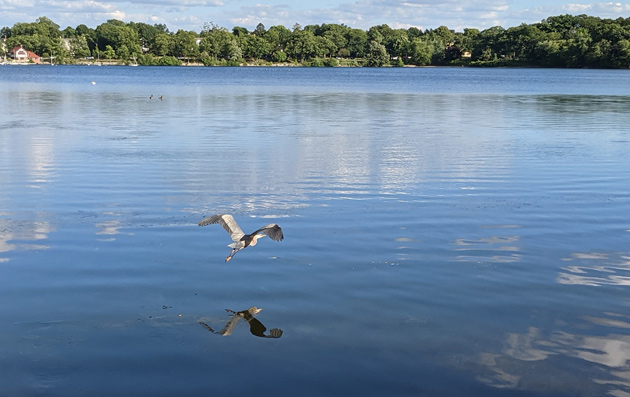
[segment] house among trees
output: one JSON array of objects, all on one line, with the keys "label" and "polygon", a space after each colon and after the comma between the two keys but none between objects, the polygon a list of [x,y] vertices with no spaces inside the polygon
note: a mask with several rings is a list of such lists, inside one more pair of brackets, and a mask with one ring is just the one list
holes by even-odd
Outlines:
[{"label": "house among trees", "polygon": [[9,56],[15,61],[13,62],[24,63],[32,62],[40,65],[42,59],[36,54],[23,48],[24,47],[20,45],[15,47],[9,51]]}]

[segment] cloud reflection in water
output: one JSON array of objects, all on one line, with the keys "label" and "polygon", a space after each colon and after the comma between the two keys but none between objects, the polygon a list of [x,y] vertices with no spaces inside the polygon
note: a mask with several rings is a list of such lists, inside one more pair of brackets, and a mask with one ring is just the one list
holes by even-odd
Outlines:
[{"label": "cloud reflection in water", "polygon": [[603,253],[594,252],[590,253],[574,253],[569,257],[563,260],[570,263],[577,263],[565,267],[558,275],[557,282],[561,284],[569,284],[589,286],[615,285],[622,286],[626,286],[630,285],[630,253]]},{"label": "cloud reflection in water", "polygon": [[[456,259],[461,262],[471,262],[508,263],[520,261],[522,256],[520,253],[521,249],[518,245],[520,239],[520,235],[491,235],[493,236],[466,239],[468,238],[458,238],[454,243],[456,247],[455,249],[459,254]],[[512,229],[521,227],[516,225],[499,225],[495,226],[487,226],[483,229]]]},{"label": "cloud reflection in water", "polygon": [[[120,218],[124,217],[124,214],[109,211],[103,213],[104,216],[115,217],[114,219],[109,219],[94,223],[98,230],[95,235],[104,236],[98,239],[100,241],[114,241],[115,237],[114,236],[122,233],[121,230],[123,228],[123,224]],[[125,233],[128,235],[133,235],[133,233]]]},{"label": "cloud reflection in water", "polygon": [[[479,355],[479,363],[485,370],[478,376],[479,380],[494,387],[543,392],[553,391],[554,384],[563,386],[563,390],[555,390],[564,394],[580,394],[594,395],[601,391],[601,385],[605,388],[606,394],[616,396],[630,396],[630,335],[618,333],[604,333],[600,327],[630,329],[630,316],[614,313],[605,313],[605,317],[582,317],[580,327],[584,328],[598,327],[594,335],[580,334],[559,329],[546,331],[537,327],[529,327],[526,333],[510,333],[506,336],[500,353],[485,352]],[[579,382],[563,382],[563,378],[572,378],[576,367],[587,363],[589,370]],[[541,374],[555,381],[545,382],[541,380]],[[572,390],[565,389],[568,384],[574,385]],[[564,326],[559,323],[558,328]]]},{"label": "cloud reflection in water", "polygon": [[[4,219],[0,218],[0,255],[6,255],[8,252],[20,250],[39,250],[48,249],[49,245],[41,244],[41,240],[46,240],[51,232],[55,231],[54,227],[47,221],[19,221],[12,219]],[[11,259],[5,256],[0,257],[0,262],[7,262]],[[0,216],[6,216],[6,213],[0,213]]]},{"label": "cloud reflection in water", "polygon": [[[479,355],[479,363],[483,369],[478,376],[479,380],[494,387],[541,392],[553,391],[554,384],[563,385],[564,389],[555,391],[564,394],[630,396],[630,318],[628,314],[607,311],[594,315],[582,315],[574,322],[555,321],[555,326],[548,329],[534,326],[529,327],[525,333],[507,333],[500,352],[484,352]],[[556,280],[559,284],[582,286],[630,286],[630,254],[623,252],[610,253],[600,252],[576,252],[563,260],[571,264],[562,268]],[[578,382],[574,379],[576,368],[588,368],[581,371],[584,375]],[[567,385],[573,385],[571,390],[566,389]]]}]

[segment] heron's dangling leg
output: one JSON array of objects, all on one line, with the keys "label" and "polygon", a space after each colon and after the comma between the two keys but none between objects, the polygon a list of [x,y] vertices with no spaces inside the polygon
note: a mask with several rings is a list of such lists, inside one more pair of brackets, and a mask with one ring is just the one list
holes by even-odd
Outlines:
[{"label": "heron's dangling leg", "polygon": [[240,249],[234,248],[231,252],[229,256],[227,258],[226,256],[225,262],[227,262],[231,260],[232,258]]}]

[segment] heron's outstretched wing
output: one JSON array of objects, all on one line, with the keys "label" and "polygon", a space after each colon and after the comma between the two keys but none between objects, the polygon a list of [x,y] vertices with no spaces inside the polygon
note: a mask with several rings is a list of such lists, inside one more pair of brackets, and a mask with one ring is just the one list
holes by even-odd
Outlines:
[{"label": "heron's outstretched wing", "polygon": [[221,335],[226,336],[228,336],[232,334],[237,324],[243,317],[239,315],[235,314],[230,319],[226,324],[223,329],[217,332]]},{"label": "heron's outstretched wing", "polygon": [[201,321],[197,322],[201,325],[207,330],[213,333],[217,332],[215,331],[207,324]]},{"label": "heron's outstretched wing", "polygon": [[218,214],[203,219],[199,222],[199,226],[204,226],[217,223],[221,225],[230,235],[233,241],[238,241],[245,235],[232,216],[228,214]]},{"label": "heron's outstretched wing", "polygon": [[269,224],[259,229],[253,233],[252,232],[253,235],[261,233],[266,235],[270,237],[271,239],[275,241],[279,241],[283,240],[283,233],[281,228],[276,224]]}]

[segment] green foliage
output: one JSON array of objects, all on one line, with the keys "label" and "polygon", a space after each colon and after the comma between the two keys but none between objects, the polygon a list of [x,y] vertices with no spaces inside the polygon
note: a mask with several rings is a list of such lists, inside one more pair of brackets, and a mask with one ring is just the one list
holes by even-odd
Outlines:
[{"label": "green foliage", "polygon": [[168,56],[156,57],[151,54],[145,54],[140,56],[137,60],[138,64],[144,66],[181,66],[182,62],[176,58],[172,56]]},{"label": "green foliage", "polygon": [[233,35],[238,36],[245,36],[249,35],[249,33],[247,29],[243,27],[237,27],[239,26],[235,27],[232,30]]},{"label": "green foliage", "polygon": [[287,55],[284,51],[280,50],[276,51],[272,54],[272,60],[275,62],[282,63],[287,61]]},{"label": "green foliage", "polygon": [[325,58],[324,61],[324,66],[327,67],[335,67],[339,65],[339,61],[335,58],[333,57],[331,58]]},{"label": "green foliage", "polygon": [[16,23],[10,30],[10,34],[7,38],[6,44],[9,50],[17,46],[21,45],[28,50],[32,51],[41,56],[45,55],[49,58],[52,53],[57,56],[63,52],[61,41],[61,34],[59,26],[46,17],[41,17],[32,23]]},{"label": "green foliage", "polygon": [[315,67],[323,67],[324,65],[324,61],[322,58],[316,57],[317,58],[313,58],[308,65],[308,66]]},{"label": "green foliage", "polygon": [[306,63],[307,66],[316,67],[335,67],[339,65],[339,61],[335,58],[328,58],[314,57],[316,58],[312,58],[310,62]]},{"label": "green foliage", "polygon": [[69,26],[62,31],[61,32],[61,37],[66,38],[72,38],[76,37],[76,30],[73,28]]},{"label": "green foliage", "polygon": [[374,26],[367,31],[340,24],[302,25],[296,24],[291,29],[278,25],[267,29],[260,22],[253,31],[237,26],[229,30],[211,23],[205,25],[200,33],[180,30],[172,34],[165,25],[109,20],[93,29],[83,24],[63,29],[44,16],[31,23],[18,22],[12,27],[1,27],[0,34],[5,37],[8,50],[21,45],[45,58],[54,59],[56,63],[68,63],[88,57],[126,62],[135,59],[142,65],[171,65],[186,62],[201,62],[205,65],[239,65],[245,62],[258,65],[272,62],[301,64],[315,66],[355,66],[452,65],[626,68],[630,67],[630,18],[605,19],[583,15],[560,15],[549,17],[538,23],[524,24],[506,29],[499,25],[483,30],[465,28],[463,32],[456,32],[445,26],[423,30],[417,28],[393,29],[386,24]]},{"label": "green foliage", "polygon": [[362,66],[359,62],[358,60],[354,59],[340,59],[342,60],[338,60],[338,66],[351,67],[358,67]]},{"label": "green foliage", "polygon": [[289,42],[287,43],[286,50],[288,57],[301,62],[316,56],[321,52],[320,46],[314,34],[311,30],[303,30],[295,28],[292,34]]},{"label": "green foliage", "polygon": [[185,31],[180,29],[173,37],[172,42],[172,50],[170,55],[174,56],[178,58],[187,60],[188,61],[192,60],[197,59],[200,53],[200,47],[196,41],[197,36],[195,32],[189,31]]},{"label": "green foliage", "polygon": [[76,58],[84,58],[90,56],[91,52],[88,43],[87,39],[85,35],[81,35],[70,39],[69,45],[70,43],[70,51],[72,55]]},{"label": "green foliage", "polygon": [[368,39],[368,35],[366,31],[358,29],[348,29],[346,36],[348,42],[346,47],[350,54],[350,57],[355,58],[360,58],[364,57],[367,49]]},{"label": "green foliage", "polygon": [[[133,56],[139,56],[142,52],[140,44],[140,39],[137,30],[127,25],[123,22],[118,20],[109,20],[105,23],[96,27],[97,43],[98,49],[101,51],[106,50],[109,45],[118,57],[126,60]],[[107,52],[106,58],[114,58],[109,56],[112,52]]]},{"label": "green foliage", "polygon": [[181,66],[182,62],[176,58],[172,56],[163,56],[165,57],[160,57],[155,64],[159,66]]},{"label": "green foliage", "polygon": [[102,56],[105,58],[110,60],[116,57],[116,53],[111,45],[106,45],[104,51],[102,51]]},{"label": "green foliage", "polygon": [[164,56],[173,52],[174,42],[172,36],[168,34],[162,32],[157,34],[150,42],[149,47],[153,54],[159,56]]},{"label": "green foliage", "polygon": [[252,61],[258,59],[268,59],[272,51],[272,45],[266,40],[263,37],[254,35],[249,35],[245,36],[238,36],[238,43],[241,48],[243,58],[247,59]]},{"label": "green foliage", "polygon": [[272,47],[272,51],[275,52],[280,50],[283,51],[285,50],[287,44],[291,38],[292,32],[288,29],[281,25],[279,26],[272,26],[268,31],[264,33],[263,37],[269,42]]},{"label": "green foliage", "polygon": [[205,26],[201,34],[202,39],[199,46],[200,50],[207,54],[215,60],[222,59],[226,60],[235,57],[242,58],[242,51],[238,43],[237,37],[226,29],[213,24]]},{"label": "green foliage", "polygon": [[259,37],[263,37],[266,32],[265,27],[262,23],[259,23],[253,33],[253,35]]},{"label": "green foliage", "polygon": [[396,57],[400,58],[408,56],[410,49],[410,43],[409,37],[406,30],[398,29],[399,30],[394,30],[390,36],[386,38],[386,48],[388,52],[392,57]]},{"label": "green foliage", "polygon": [[142,47],[147,48],[154,42],[155,38],[159,35],[164,33],[163,31],[164,27],[157,25],[151,25],[144,23],[137,23],[131,22],[127,25],[138,33],[139,40]]},{"label": "green foliage", "polygon": [[378,67],[386,65],[389,63],[389,56],[384,45],[374,40],[370,41],[368,51],[366,57],[366,66],[374,67]]},{"label": "green foliage", "polygon": [[435,52],[432,42],[431,42],[419,37],[412,40],[411,47],[411,61],[414,65],[423,66],[430,65],[433,53]]}]

